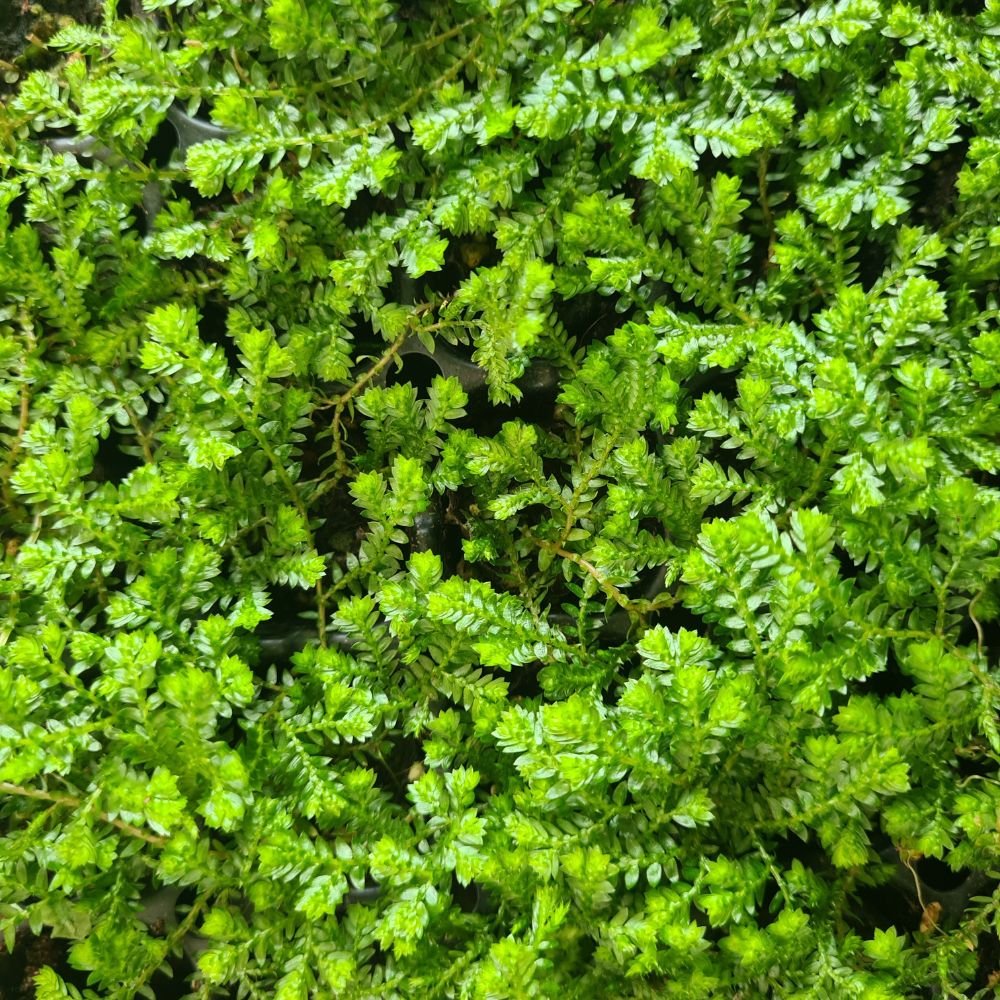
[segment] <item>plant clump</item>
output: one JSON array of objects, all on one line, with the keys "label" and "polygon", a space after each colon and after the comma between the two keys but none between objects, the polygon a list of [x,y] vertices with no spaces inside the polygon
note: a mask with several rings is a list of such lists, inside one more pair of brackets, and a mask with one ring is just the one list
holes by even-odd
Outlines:
[{"label": "plant clump", "polygon": [[99,21],[63,23],[45,43],[62,61],[26,74],[0,112],[0,981],[36,997],[653,998],[986,998],[1000,976],[999,490],[1000,2],[589,0],[144,0],[133,7],[106,0]]}]

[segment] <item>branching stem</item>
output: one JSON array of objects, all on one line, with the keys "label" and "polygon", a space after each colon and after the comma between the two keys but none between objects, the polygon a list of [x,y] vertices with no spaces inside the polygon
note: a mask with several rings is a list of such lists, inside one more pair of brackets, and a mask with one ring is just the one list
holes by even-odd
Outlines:
[{"label": "branching stem", "polygon": [[[34,789],[8,782],[0,782],[0,793],[49,802],[66,808],[77,809],[85,805],[85,801],[72,795],[51,793],[41,789]],[[137,838],[157,847],[164,847],[168,842],[168,838],[150,833],[125,821],[115,818],[104,812],[99,812],[95,815],[103,822],[113,826],[129,836]]]}]

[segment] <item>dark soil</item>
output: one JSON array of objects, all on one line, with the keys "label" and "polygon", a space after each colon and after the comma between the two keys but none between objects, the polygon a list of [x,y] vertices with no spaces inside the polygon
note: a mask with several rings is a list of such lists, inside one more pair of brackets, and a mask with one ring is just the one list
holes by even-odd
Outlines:
[{"label": "dark soil", "polygon": [[17,930],[13,952],[8,952],[4,943],[0,938],[0,1000],[32,1000],[36,994],[34,977],[45,966],[52,966],[65,980],[80,986],[84,985],[79,974],[70,969],[66,963],[67,941],[53,939],[47,931],[35,936],[31,932],[26,923]]},{"label": "dark soil", "polygon": [[73,22],[84,24],[97,24],[100,20],[101,0],[0,0],[0,98],[5,98],[14,92],[20,79],[32,70],[51,67],[65,56],[47,48],[46,43],[57,31]]}]

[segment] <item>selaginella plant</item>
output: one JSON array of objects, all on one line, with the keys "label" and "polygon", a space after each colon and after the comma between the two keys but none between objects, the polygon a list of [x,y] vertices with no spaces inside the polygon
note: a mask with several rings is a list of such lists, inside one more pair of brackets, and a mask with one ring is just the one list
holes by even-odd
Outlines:
[{"label": "selaginella plant", "polygon": [[[988,997],[997,978],[1000,850],[999,613],[1000,2],[712,0],[145,0],[134,9],[106,0],[100,22],[66,25],[46,44],[62,63],[26,76],[0,113],[0,490],[0,918],[10,970],[24,934],[66,939],[66,955],[33,977],[37,997],[458,998],[831,998]],[[968,891],[931,884],[935,865]]]}]

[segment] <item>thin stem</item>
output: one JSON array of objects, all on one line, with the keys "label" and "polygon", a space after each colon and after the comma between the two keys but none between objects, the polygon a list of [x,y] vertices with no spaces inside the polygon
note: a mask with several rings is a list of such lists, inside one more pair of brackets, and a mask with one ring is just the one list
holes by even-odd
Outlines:
[{"label": "thin stem", "polygon": [[759,154],[758,163],[758,179],[759,201],[763,220],[767,229],[769,239],[767,253],[764,265],[765,272],[772,267],[772,257],[776,239],[773,214],[770,208],[768,197],[767,175],[768,161],[768,153],[765,151]]},{"label": "thin stem", "polygon": [[368,369],[343,393],[333,401],[334,413],[331,429],[333,441],[333,452],[335,456],[335,474],[318,488],[312,499],[314,500],[331,490],[347,473],[347,460],[341,437],[343,414],[351,402],[392,360],[398,353],[412,332],[409,327],[400,334],[379,359]]},{"label": "thin stem", "polygon": [[781,873],[778,869],[773,858],[765,849],[759,838],[754,838],[754,842],[760,855],[767,866],[788,908],[794,907],[794,899]]},{"label": "thin stem", "polygon": [[[164,943],[164,957],[172,952],[177,945],[181,943],[190,931],[195,921],[207,903],[208,894],[197,898],[183,920],[178,925],[167,937]],[[137,976],[124,985],[112,996],[134,997],[162,965],[162,959],[146,965]]]},{"label": "thin stem", "polygon": [[[84,800],[70,795],[51,793],[41,789],[34,789],[7,782],[0,782],[0,793],[48,802],[71,809],[84,807]],[[168,842],[168,838],[149,833],[142,829],[117,818],[113,818],[105,812],[97,812],[95,816],[103,822],[115,827],[124,833],[158,847],[164,847]]]},{"label": "thin stem", "polygon": [[636,617],[657,609],[670,606],[676,603],[676,597],[661,598],[656,601],[642,600],[631,600],[590,562],[579,555],[562,547],[560,543],[538,538],[529,534],[528,539],[535,545],[577,565],[595,580],[605,594],[616,603],[632,617]]},{"label": "thin stem", "polygon": [[482,15],[468,19],[437,35],[415,44],[410,47],[410,51],[418,51],[434,47],[458,35],[467,28],[477,23],[482,19]]},{"label": "thin stem", "polygon": [[564,545],[572,531],[576,507],[583,493],[591,483],[600,473],[604,465],[620,438],[620,431],[609,435],[601,454],[592,461],[574,490],[566,507],[566,520],[559,544]]},{"label": "thin stem", "polygon": [[981,624],[975,615],[974,610],[977,603],[985,592],[985,588],[979,591],[973,598],[970,603],[968,611],[969,617],[975,627],[977,635],[977,653],[981,659],[984,649],[984,634]]},{"label": "thin stem", "polygon": [[628,612],[634,612],[634,604],[591,563],[577,554],[563,548],[560,544],[532,538],[534,542],[542,548],[572,562],[593,578],[604,592],[621,607]]},{"label": "thin stem", "polygon": [[482,43],[482,38],[478,36],[470,44],[464,54],[429,84],[416,90],[409,98],[392,110],[365,124],[345,131],[332,133],[309,134],[298,137],[291,137],[283,141],[289,147],[323,145],[361,137],[372,133],[394,121],[398,121],[428,95],[435,93],[443,86],[454,78],[472,60]]},{"label": "thin stem", "polygon": [[234,46],[230,48],[229,52],[232,63],[242,83],[247,85],[250,81],[250,78],[242,66],[238,58],[236,49]]},{"label": "thin stem", "polygon": [[938,918],[941,910],[941,904],[933,900],[929,905],[925,900],[921,881],[911,862],[910,852],[901,849],[897,849],[901,863],[907,868],[912,876],[919,906],[922,914],[920,928],[921,933],[929,933],[939,930]]},{"label": "thin stem", "polygon": [[818,460],[814,474],[805,491],[793,505],[793,509],[803,510],[818,494],[828,473],[835,446],[834,439],[828,436]]},{"label": "thin stem", "polygon": [[309,516],[308,511],[296,484],[291,478],[288,471],[255,421],[248,418],[242,406],[220,379],[210,377],[205,380],[227,404],[256,442],[267,458],[271,466],[302,519],[310,539],[310,543],[314,549],[315,545],[309,525]]},{"label": "thin stem", "polygon": [[132,408],[127,403],[123,403],[123,408],[127,416],[140,444],[146,464],[150,465],[154,464],[154,457],[151,445],[151,437],[144,432],[137,415]]}]

